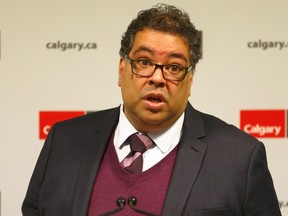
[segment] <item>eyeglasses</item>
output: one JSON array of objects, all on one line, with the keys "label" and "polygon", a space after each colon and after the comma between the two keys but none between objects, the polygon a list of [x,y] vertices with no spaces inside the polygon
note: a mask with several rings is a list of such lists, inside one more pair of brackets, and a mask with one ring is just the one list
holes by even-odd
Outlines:
[{"label": "eyeglasses", "polygon": [[185,67],[173,64],[160,65],[152,62],[147,59],[139,59],[135,60],[131,59],[127,54],[126,57],[129,62],[130,62],[131,66],[132,73],[143,77],[150,77],[153,75],[157,68],[161,68],[162,74],[165,80],[176,81],[182,81],[185,77],[188,72],[193,68],[193,66]]}]

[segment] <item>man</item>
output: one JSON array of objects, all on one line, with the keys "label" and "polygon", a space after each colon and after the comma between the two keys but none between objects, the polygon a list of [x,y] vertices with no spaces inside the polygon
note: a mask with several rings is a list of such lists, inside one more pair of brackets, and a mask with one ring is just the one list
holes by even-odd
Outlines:
[{"label": "man", "polygon": [[[34,171],[22,208],[23,216],[54,216],[115,215],[161,215],[224,216],[229,215],[244,216],[281,216],[271,177],[268,168],[263,144],[236,128],[214,117],[195,110],[188,101],[192,84],[195,67],[200,57],[200,46],[199,33],[191,23],[187,14],[172,6],[159,4],[148,10],[141,11],[135,20],[131,22],[121,41],[118,84],[121,88],[123,103],[120,107],[98,112],[56,124],[51,131],[45,143]],[[145,150],[137,150],[134,143],[141,143],[137,146]]]}]

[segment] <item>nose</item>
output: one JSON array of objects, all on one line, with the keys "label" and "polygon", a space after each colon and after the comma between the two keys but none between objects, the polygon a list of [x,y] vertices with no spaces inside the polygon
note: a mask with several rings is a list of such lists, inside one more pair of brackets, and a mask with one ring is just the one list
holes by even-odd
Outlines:
[{"label": "nose", "polygon": [[165,85],[166,81],[163,75],[163,68],[159,67],[157,67],[151,77],[149,77],[149,83],[152,84],[156,85],[157,86],[161,86]]}]

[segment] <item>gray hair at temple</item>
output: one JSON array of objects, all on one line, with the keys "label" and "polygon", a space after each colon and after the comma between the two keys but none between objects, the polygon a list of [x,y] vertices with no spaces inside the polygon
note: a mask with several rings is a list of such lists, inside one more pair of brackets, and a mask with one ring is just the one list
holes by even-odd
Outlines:
[{"label": "gray hair at temple", "polygon": [[180,10],[174,6],[165,4],[158,4],[149,9],[140,11],[135,19],[131,21],[125,33],[123,34],[121,42],[121,47],[119,53],[123,58],[131,51],[136,33],[145,29],[152,29],[168,33],[179,36],[185,40],[189,46],[190,54],[190,62],[194,69],[196,65],[201,57],[201,32],[195,29],[194,25],[191,22],[189,16],[186,12]]}]

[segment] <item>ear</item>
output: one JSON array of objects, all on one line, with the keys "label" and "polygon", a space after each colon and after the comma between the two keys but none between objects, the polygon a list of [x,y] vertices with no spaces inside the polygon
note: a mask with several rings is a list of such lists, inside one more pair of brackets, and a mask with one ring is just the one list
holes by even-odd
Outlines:
[{"label": "ear", "polygon": [[191,75],[190,73],[189,82],[189,89],[190,87],[189,93],[189,97],[191,94],[191,90],[193,82],[194,75],[194,71],[192,71]]},{"label": "ear", "polygon": [[125,62],[123,58],[121,57],[120,57],[118,69],[118,86],[121,87],[123,72],[124,74],[123,70],[124,71]]}]

